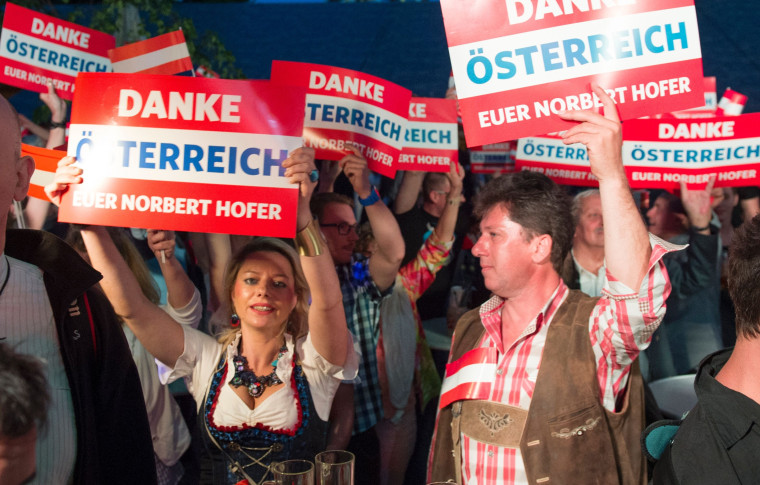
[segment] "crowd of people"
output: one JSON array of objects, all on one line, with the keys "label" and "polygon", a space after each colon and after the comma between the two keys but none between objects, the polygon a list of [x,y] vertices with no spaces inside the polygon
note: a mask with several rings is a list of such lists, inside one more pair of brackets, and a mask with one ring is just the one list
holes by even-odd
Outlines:
[{"label": "crowd of people", "polygon": [[[63,158],[45,191],[52,203],[26,197],[35,162],[21,155],[21,130],[27,128],[50,149],[64,144],[67,106],[52,89],[40,96],[53,114],[49,128],[35,126],[0,98],[0,200],[4,230],[0,238],[0,483],[258,484],[272,477],[271,463],[288,459],[311,459],[326,448],[355,454],[355,484],[420,484],[435,481],[470,484],[603,483],[749,483],[760,474],[754,450],[760,436],[760,389],[753,371],[760,368],[757,283],[760,279],[760,194],[757,188],[714,188],[714,176],[703,189],[630,191],[622,161],[622,128],[614,103],[600,86],[591,85],[604,111],[568,111],[559,116],[576,124],[562,135],[565,144],[585,144],[598,189],[561,186],[540,173],[525,171],[477,178],[469,171],[465,148],[447,173],[401,172],[394,181],[372,174],[360,149],[349,143],[340,161],[316,160],[312,148],[298,148],[281,164],[289,181],[299,186],[295,240],[56,223],[56,205],[87,175],[72,156]],[[678,432],[654,456],[641,447],[642,431],[663,418],[648,384],[672,376],[696,374],[698,406],[673,428]],[[431,348],[426,330],[448,326],[447,350]],[[697,451],[692,443],[708,435],[709,445]]]}]

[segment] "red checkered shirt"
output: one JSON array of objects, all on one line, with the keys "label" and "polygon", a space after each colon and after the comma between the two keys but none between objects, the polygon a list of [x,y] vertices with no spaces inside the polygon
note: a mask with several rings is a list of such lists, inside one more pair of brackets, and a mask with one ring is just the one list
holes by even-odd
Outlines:
[{"label": "red checkered shirt", "polygon": [[[664,254],[679,248],[650,235],[652,250],[648,271],[638,293],[618,281],[608,272],[602,295],[589,318],[589,335],[597,365],[597,376],[601,392],[600,398],[605,408],[614,412],[616,400],[625,389],[632,362],[646,348],[665,313],[665,300],[670,292],[670,283],[661,259]],[[501,311],[505,300],[495,295],[480,307],[481,320],[486,330],[479,347],[495,347],[498,352],[498,363],[489,400],[528,409],[530,405],[540,365],[548,328],[557,309],[569,293],[567,286],[561,282],[542,310],[507,349],[501,338]],[[476,485],[507,484],[528,485],[520,450],[481,443],[462,434],[462,483]]]}]

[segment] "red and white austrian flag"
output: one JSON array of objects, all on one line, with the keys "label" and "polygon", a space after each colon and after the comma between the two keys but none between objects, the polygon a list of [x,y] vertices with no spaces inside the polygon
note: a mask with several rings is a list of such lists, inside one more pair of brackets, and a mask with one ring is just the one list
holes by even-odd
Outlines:
[{"label": "red and white austrian flag", "polygon": [[489,398],[497,366],[497,351],[494,347],[474,349],[466,353],[459,359],[446,365],[446,371],[443,383],[439,405],[441,409],[456,401],[463,400],[481,400]]},{"label": "red and white austrian flag", "polygon": [[273,85],[267,81],[238,81],[188,77],[113,73],[80,75],[77,80],[77,95],[73,103],[68,154],[75,156],[84,169],[84,182],[70,187],[62,202],[58,218],[65,222],[282,237],[294,237],[298,195],[297,185],[288,183],[282,163],[301,143],[305,91],[299,88]]},{"label": "red and white austrian flag", "polygon": [[717,106],[717,116],[736,116],[741,114],[746,104],[747,96],[728,88],[727,88]]},{"label": "red and white austrian flag", "polygon": [[186,43],[183,32],[179,30],[141,41],[122,46],[108,51],[114,72],[121,73],[133,73],[194,76],[192,63]]},{"label": "red and white austrian flag", "polygon": [[21,143],[21,156],[30,156],[34,159],[35,165],[35,170],[31,178],[28,193],[29,196],[48,201],[49,200],[44,191],[44,187],[54,181],[55,174],[58,162],[67,154],[64,150],[47,149]]},{"label": "red and white austrian flag", "polygon": [[219,79],[222,77],[217,73],[208,67],[203,65],[199,65],[195,70],[195,75],[201,77],[205,77]]}]

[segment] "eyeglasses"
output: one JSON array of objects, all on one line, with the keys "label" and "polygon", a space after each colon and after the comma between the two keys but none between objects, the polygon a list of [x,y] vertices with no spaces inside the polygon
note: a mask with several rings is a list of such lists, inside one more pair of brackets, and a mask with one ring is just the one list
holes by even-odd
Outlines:
[{"label": "eyeglasses", "polygon": [[340,223],[324,224],[320,224],[321,227],[336,227],[339,234],[342,235],[347,235],[353,231],[357,234],[359,234],[359,223],[353,224],[349,224],[346,222],[342,222]]}]

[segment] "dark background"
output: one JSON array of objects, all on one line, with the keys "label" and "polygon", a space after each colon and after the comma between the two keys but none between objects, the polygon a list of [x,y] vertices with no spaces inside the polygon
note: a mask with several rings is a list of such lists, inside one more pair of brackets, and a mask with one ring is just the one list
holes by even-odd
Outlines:
[{"label": "dark background", "polygon": [[[437,2],[373,3],[258,4],[254,3],[177,3],[174,9],[182,16],[192,18],[199,32],[207,29],[216,31],[236,57],[238,66],[249,79],[268,79],[272,61],[276,59],[332,65],[361,71],[392,81],[413,91],[417,97],[443,97],[448,84],[450,65],[440,7]],[[696,0],[705,76],[717,76],[718,100],[727,86],[750,97],[743,112],[760,112],[760,58],[757,52],[760,45],[759,6],[755,1],[723,0]],[[12,101],[21,112],[27,113],[38,104],[36,94],[23,93],[13,96]],[[71,7],[61,5],[56,8],[64,15]]]}]

